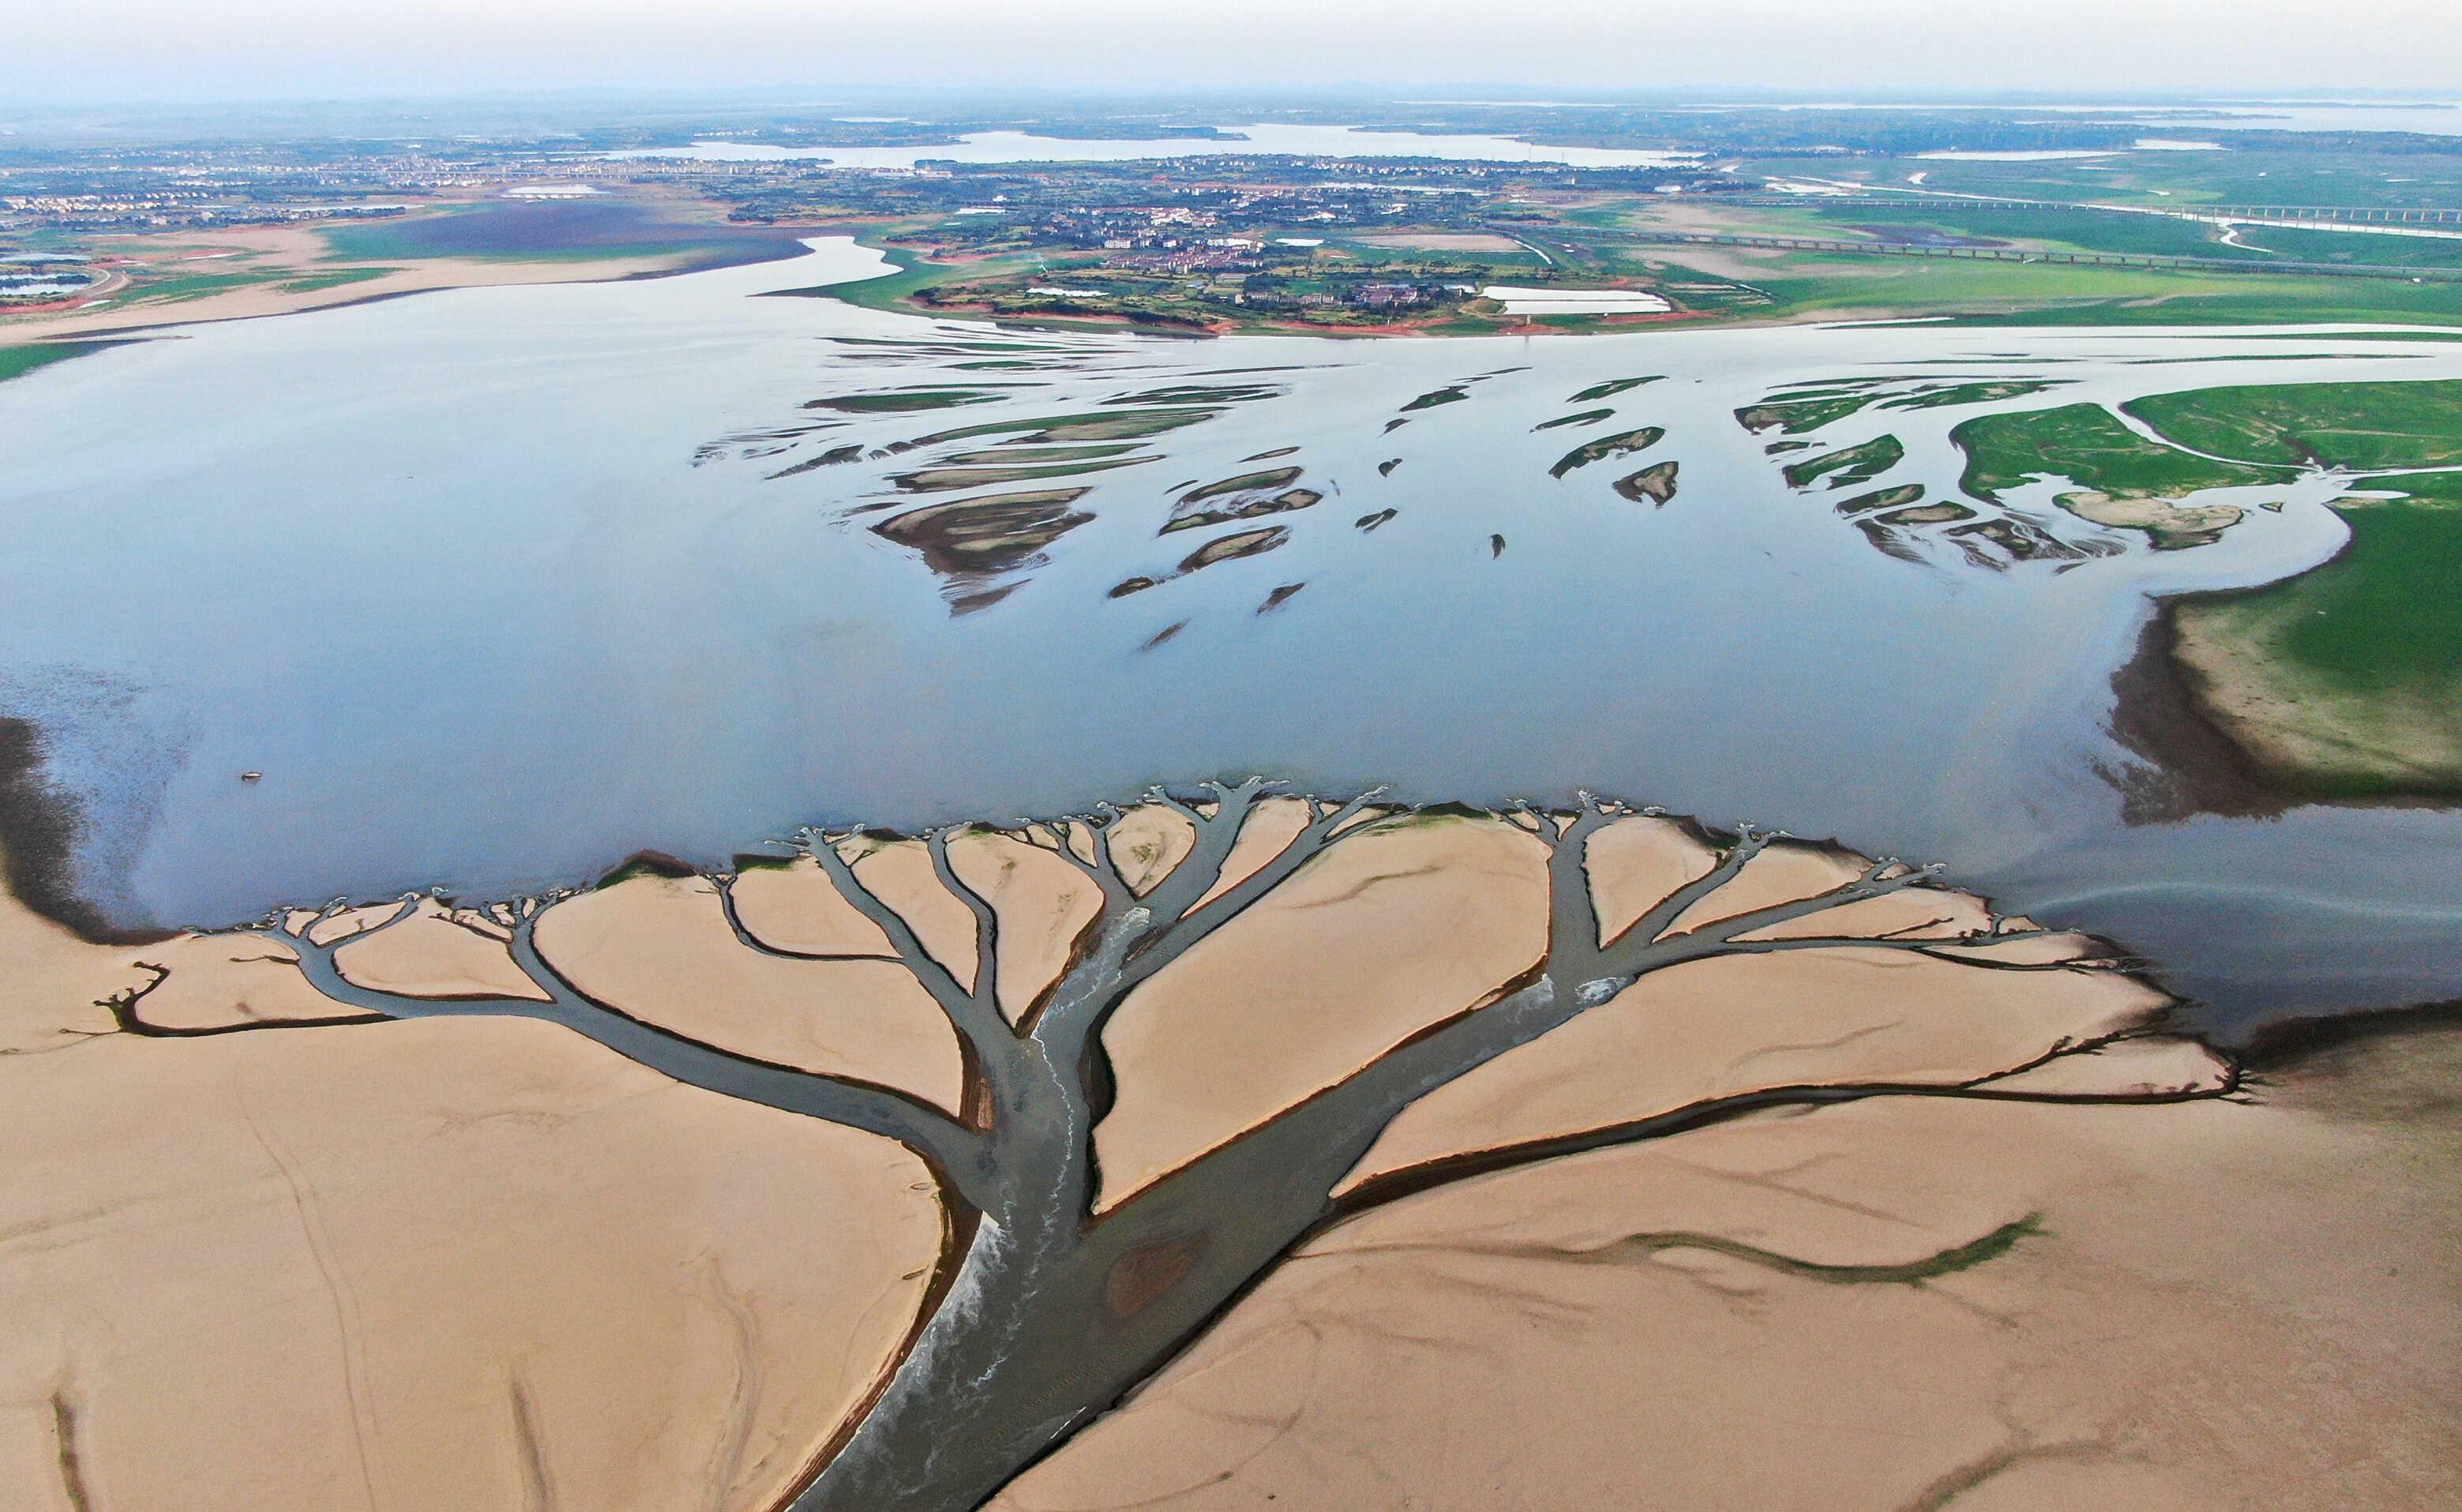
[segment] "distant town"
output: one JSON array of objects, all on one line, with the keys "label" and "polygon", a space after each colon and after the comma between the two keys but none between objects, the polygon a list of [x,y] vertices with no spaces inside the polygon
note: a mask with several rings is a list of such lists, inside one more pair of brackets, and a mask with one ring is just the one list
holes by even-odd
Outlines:
[{"label": "distant town", "polygon": [[[659,119],[374,120],[350,133],[183,121],[22,123],[0,140],[0,341],[163,317],[194,318],[335,303],[448,283],[637,275],[793,254],[799,237],[843,232],[887,252],[898,272],[844,293],[861,303],[984,319],[1216,333],[1242,329],[1469,334],[1860,313],[2001,317],[2042,310],[2079,320],[2462,317],[2462,136],[2196,127],[2227,112],[2175,108],[2159,127],[2085,111],[2044,121],[1976,110],[1727,110],[1417,107],[1358,102],[1286,108],[1272,130],[1317,142],[1377,141],[1376,153],[1267,150],[1241,128],[1135,111],[938,119],[922,115],[668,113]],[[1049,161],[996,162],[970,142],[996,130]]]}]

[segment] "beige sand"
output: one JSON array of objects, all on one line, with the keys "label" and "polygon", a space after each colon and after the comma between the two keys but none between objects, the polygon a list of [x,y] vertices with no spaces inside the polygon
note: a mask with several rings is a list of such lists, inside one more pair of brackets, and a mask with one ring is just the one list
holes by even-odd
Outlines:
[{"label": "beige sand", "polygon": [[[1096,1134],[1102,1210],[1201,1152],[1340,1080],[1434,1022],[1473,1007],[1537,959],[1545,932],[1544,849],[1505,822],[1417,818],[1345,841],[1131,998],[1105,1031],[1119,1095]],[[1703,962],[1651,976],[1609,1004],[1434,1093],[1397,1117],[1351,1180],[1491,1147],[1617,1124],[1763,1086],[1878,1080],[1951,1083],[2022,1066],[2060,1035],[2080,1042],[2128,1029],[2166,1002],[2159,993],[2111,971],[2006,973],[1899,951],[1836,948]],[[1637,816],[1615,821],[1594,837],[1587,863],[1613,933],[1713,863],[1709,851],[1675,822]],[[1868,860],[1828,847],[1777,842],[1677,920],[1676,931],[1831,889],[1863,875]],[[1989,924],[1988,907],[1970,896],[1925,888],[1827,909],[1760,932],[1760,937],[1952,936]],[[1976,960],[2070,960],[2090,942],[2063,936],[2057,956],[2034,940],[1966,952]]]},{"label": "beige sand", "polygon": [[[2237,1100],[2135,1106],[1909,1096],[1766,1113],[1449,1184],[1370,1210],[1309,1240],[1162,1374],[1003,1494],[1001,1509],[1778,1506],[2448,1506],[2462,1494],[2461,1032],[2350,1048]],[[207,1027],[333,1011],[259,936],[91,947],[0,905],[0,1480],[57,1507],[768,1507],[881,1372],[913,1316],[945,1236],[922,1165],[884,1140],[684,1090],[551,1026],[481,1019],[274,1027],[175,1041],[120,1034],[95,1000],[141,989],[144,1021]],[[2095,947],[2073,934],[1978,945],[1945,940],[1989,917],[1977,899],[1926,888],[1810,915],[1770,934],[1938,936],[1937,953],[1827,946],[1674,967],[1424,1099],[1394,1121],[1352,1179],[1772,1087],[1881,1083],[2054,1099],[2219,1091],[2228,1069],[2194,1043],[2131,1032],[2165,998],[2110,968],[1993,971],[2072,961]],[[1119,1093],[1096,1135],[1106,1203],[1345,1075],[1432,1021],[1474,1006],[1537,958],[1544,936],[1544,847],[1508,822],[1410,815],[1348,839],[1133,996],[1106,1034]],[[743,946],[710,880],[637,878],[554,905],[539,922],[540,948],[587,989],[680,1032],[956,1101],[955,1039],[882,939],[807,861],[736,882],[745,926],[772,944],[842,959],[786,961]],[[1074,867],[1013,835],[953,840],[952,867],[992,900],[1024,984],[1056,964],[1091,906]],[[358,978],[436,992],[502,978],[502,949],[434,906],[339,955]],[[1680,826],[1635,816],[1604,830],[1587,859],[1612,930],[1711,864]],[[845,850],[940,958],[972,977],[973,924],[914,841]],[[1821,892],[1868,864],[1824,847],[1777,845],[1685,921]],[[1116,848],[1148,885],[1186,848],[1186,822],[1150,807]],[[1296,820],[1272,803],[1235,853],[1237,873],[1271,855]],[[359,909],[316,926],[330,940],[384,916]]]},{"label": "beige sand", "polygon": [[495,920],[473,911],[450,909],[431,898],[419,901],[415,917],[343,945],[335,954],[335,963],[347,980],[373,989],[428,998],[512,997],[544,1000],[549,996],[514,963],[505,944],[509,932]]},{"label": "beige sand", "polygon": [[2062,494],[2057,501],[2062,507],[2091,522],[2110,528],[2146,530],[2158,545],[2209,545],[2244,517],[2244,510],[2232,505],[2186,506],[2162,498],[2082,491]]},{"label": "beige sand", "polygon": [[1348,1182],[1459,1153],[1616,1124],[1764,1087],[1877,1082],[1948,1085],[2023,1066],[2060,1039],[2084,1041],[2127,1029],[2169,1001],[2148,986],[2111,971],[1995,972],[1904,952],[1842,947],[1702,961],[1657,973],[1538,1041],[1503,1055],[1415,1104],[1394,1120]]},{"label": "beige sand", "polygon": [[[975,830],[950,840],[950,864],[959,880],[990,902],[998,923],[995,962],[1001,1007],[1014,1022],[1061,973],[1080,934],[1099,911],[1100,892],[1083,873],[1056,854],[1013,834]],[[753,937],[774,947],[815,956],[895,958],[886,936],[843,897],[818,864],[806,856],[786,867],[748,870],[733,883],[739,917]],[[887,845],[850,842],[841,853],[854,857],[855,877],[908,921],[925,949],[963,984],[973,985],[976,967],[976,922],[972,912],[938,880],[923,842],[904,841]]]},{"label": "beige sand", "polygon": [[645,875],[551,907],[536,927],[540,954],[583,992],[626,1013],[697,1040],[758,1059],[894,1086],[956,1111],[961,1094],[962,1059],[949,1021],[909,971],[896,962],[868,960],[808,961],[762,954],[742,946],[724,920],[717,887],[706,878],[671,879]]},{"label": "beige sand", "polygon": [[[148,263],[174,267],[184,258],[196,259],[178,271],[275,271],[267,282],[180,300],[119,300],[105,308],[0,318],[0,345],[147,328],[285,314],[424,291],[454,288],[599,281],[674,270],[682,262],[679,256],[617,257],[585,261],[537,261],[444,258],[359,262],[327,260],[328,243],[305,227],[264,227],[165,234],[145,239],[140,249]],[[320,289],[286,291],[283,283],[367,266],[391,270],[379,276]],[[203,260],[203,253],[238,252],[228,259]]]},{"label": "beige sand", "polygon": [[[1897,1100],[1771,1117],[1444,1187],[1333,1229],[1275,1274],[1161,1377],[1003,1494],[999,1512],[1385,1508],[1828,1507],[2433,1508],[2462,1502],[2462,1209],[2451,1175],[2462,1130],[2449,1089],[2462,1067],[2462,1035],[2386,1043],[2352,1079],[2297,1077],[2256,1109],[2219,1101],[2141,1108]],[[1837,1284],[1705,1248],[1655,1248],[1624,1236],[1695,1232],[1828,1264],[1902,1264],[2039,1212],[2042,1228],[1996,1260],[1918,1284]],[[2413,1089],[2395,1120],[2375,1091],[2388,1081]]]},{"label": "beige sand", "polygon": [[1101,896],[1095,884],[1068,861],[1014,835],[978,830],[951,841],[950,864],[959,880],[991,904],[998,923],[995,958],[999,1003],[1013,1022],[1062,974],[1079,939],[1100,911]]},{"label": "beige sand", "polygon": [[1273,797],[1255,802],[1222,865],[1217,882],[1200,896],[1199,907],[1249,878],[1290,846],[1310,820],[1307,805],[1298,798]]},{"label": "beige sand", "polygon": [[944,1235],[924,1167],[891,1142],[682,1088],[557,1027],[521,1021],[468,1019],[271,1029],[173,1041],[111,1034],[88,1002],[147,980],[131,962],[165,947],[90,947],[0,899],[0,1501],[56,1512],[529,1508],[770,1508],[875,1380],[912,1320]]},{"label": "beige sand", "polygon": [[1603,940],[1619,937],[1644,914],[1680,887],[1708,874],[1716,862],[1716,854],[1676,821],[1649,817],[1622,818],[1602,828],[1591,838],[1584,860]]},{"label": "beige sand", "polygon": [[[1826,847],[1778,841],[1748,862],[1737,878],[1678,918],[1671,932],[1679,934],[1754,910],[1814,896],[1858,880],[1871,863],[1868,858]],[[1989,908],[1975,896],[1944,890],[1919,889],[1828,909],[1743,936],[1747,939],[1905,935],[1950,937],[1988,925]]]},{"label": "beige sand", "polygon": [[1112,862],[1133,892],[1141,896],[1156,885],[1187,857],[1194,846],[1195,830],[1184,817],[1162,805],[1145,804],[1130,809],[1110,828],[1108,853]]},{"label": "beige sand", "polygon": [[1136,991],[1115,1013],[1104,1036],[1118,1085],[1117,1101],[1096,1131],[1097,1164],[1103,1178],[1098,1207],[1108,1206],[1199,1152],[1334,1083],[1420,1028],[1470,1006],[1536,960],[1545,936],[1544,853],[1537,841],[1501,821],[1414,818],[1354,833]]}]

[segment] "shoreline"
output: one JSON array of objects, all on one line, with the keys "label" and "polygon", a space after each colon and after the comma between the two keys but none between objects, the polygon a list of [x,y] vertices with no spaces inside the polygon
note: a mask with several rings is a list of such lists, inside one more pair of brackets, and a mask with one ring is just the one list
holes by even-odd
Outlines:
[{"label": "shoreline", "polygon": [[2421,790],[2357,796],[2328,792],[2279,767],[2241,742],[2214,713],[2208,680],[2179,654],[2177,615],[2184,606],[2230,601],[2275,586],[2271,582],[2247,588],[2201,591],[2156,597],[2133,653],[2109,678],[2115,700],[2106,729],[2117,742],[2150,765],[2141,772],[2103,774],[2124,796],[2124,822],[2131,827],[2176,823],[2201,813],[2229,818],[2275,818],[2300,807],[2360,809],[2445,810],[2462,806],[2462,797]]},{"label": "shoreline", "polygon": [[[79,821],[76,800],[42,782],[43,742],[39,727],[21,718],[0,713],[0,893],[90,945],[122,947],[160,943],[197,932],[193,929],[114,925],[74,884],[74,839]],[[2166,983],[2161,963],[2118,940],[2088,936],[2134,964],[2127,974],[2169,1001],[2147,1021],[2146,1030],[2189,1039],[2248,1069],[2275,1069],[2352,1042],[2462,1026],[2462,1000],[2441,1000],[2262,1018],[2226,1035],[2184,1013],[2190,1001]],[[2239,803],[2234,810],[2210,807],[2181,810],[2176,818],[2199,811],[2260,817],[2277,815],[2292,805],[2247,784],[2244,772],[2209,770],[2204,784],[2146,790],[2149,802]],[[2218,731],[2203,730],[2193,707],[2152,709],[2149,702],[2177,693],[2143,685],[2122,697],[2139,700],[2139,737],[2169,742],[2165,758],[2232,749]],[[725,868],[700,865],[655,848],[643,847],[571,884],[579,896],[642,874],[675,879],[714,874]],[[2116,688],[2141,670],[2157,644],[2158,621],[2150,621],[2136,657],[2112,677]],[[1800,842],[1846,853],[1843,840]],[[354,899],[354,906],[379,906],[391,897]],[[2174,822],[2164,818],[2132,818],[2131,823]],[[246,928],[244,920],[213,928]]]},{"label": "shoreline", "polygon": [[[471,256],[304,263],[323,270],[383,270],[374,278],[293,292],[284,288],[288,275],[184,301],[132,304],[110,310],[62,312],[55,315],[0,313],[0,349],[73,342],[140,339],[185,327],[298,314],[378,303],[419,294],[464,289],[626,282],[671,277],[794,259],[810,250],[790,238],[791,251],[714,245],[687,253],[627,255],[617,247],[602,257],[483,259]],[[785,227],[781,234],[793,239],[827,227]]]},{"label": "shoreline", "polygon": [[2177,658],[2174,608],[2187,594],[2155,598],[2131,654],[2109,677],[2115,701],[2106,728],[2118,743],[2151,765],[2139,772],[2104,774],[2123,794],[2124,823],[2132,826],[2179,823],[2200,812],[2234,818],[2274,818],[2306,801],[2264,769],[2211,717],[2195,685],[2196,673]]},{"label": "shoreline", "polygon": [[146,945],[173,938],[177,932],[159,928],[124,928],[116,926],[76,890],[73,878],[75,835],[79,824],[79,809],[73,796],[51,788],[42,781],[43,741],[40,729],[30,721],[0,713],[0,886],[30,911],[64,928],[88,944],[114,946]]}]

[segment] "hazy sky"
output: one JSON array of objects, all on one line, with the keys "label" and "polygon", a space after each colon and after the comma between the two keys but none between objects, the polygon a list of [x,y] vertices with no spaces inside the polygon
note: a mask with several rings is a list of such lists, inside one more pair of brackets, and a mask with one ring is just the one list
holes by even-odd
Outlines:
[{"label": "hazy sky", "polygon": [[0,0],[0,107],[15,99],[286,97],[559,87],[795,87],[837,92],[868,84],[1034,84],[1152,88],[1516,82],[1548,90],[1767,87],[1830,94],[1904,90],[1969,99],[2012,90],[2285,90],[2368,87],[2462,93],[2462,34],[2454,0],[1740,0],[1722,6],[1690,0]]}]

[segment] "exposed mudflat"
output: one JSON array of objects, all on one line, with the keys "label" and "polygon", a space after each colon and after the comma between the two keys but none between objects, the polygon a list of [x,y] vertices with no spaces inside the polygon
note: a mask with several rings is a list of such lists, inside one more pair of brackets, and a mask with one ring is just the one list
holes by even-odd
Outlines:
[{"label": "exposed mudflat", "polygon": [[[1236,1244],[1261,1171],[1235,1160],[1142,1207],[1138,1192],[1303,1108],[1338,1108],[1375,1066],[1447,1025],[1477,1026],[1549,943],[1550,874],[1587,892],[1604,945],[1653,914],[1674,940],[1763,916],[1728,956],[1666,968],[1344,1139],[1366,1156],[1328,1174],[1320,1219],[1147,1383],[1001,1492],[1002,1509],[1467,1504],[1618,1505],[1667,1498],[1871,1506],[2095,1499],[2219,1507],[2265,1498],[2436,1506],[2462,1493],[2462,1209],[2446,1176],[2462,1144],[2451,1085],[2462,1037],[2433,1018],[2278,1047],[2256,1078],[2160,1022],[2169,999],[2089,937],[2039,927],[1917,876],[1879,896],[1828,896],[1895,871],[1833,846],[1778,840],[1749,856],[1690,823],[1620,810],[1561,868],[1559,814],[1366,810],[1302,853],[1309,810],[1270,798],[1248,811],[1190,915],[1285,875],[1134,992],[1102,1030],[1101,1223],[1159,1235],[1098,1317],[1050,1317],[1018,1348],[1062,1352],[1010,1366],[1063,1380],[1212,1244]],[[204,1512],[366,1498],[407,1509],[569,1501],[610,1509],[775,1506],[890,1378],[963,1242],[945,1175],[888,1139],[675,1083],[555,1024],[495,1014],[486,996],[579,991],[666,1035],[808,1058],[815,1070],[951,1105],[896,1033],[922,961],[979,992],[988,938],[1015,1033],[1037,998],[1085,950],[1092,842],[1044,828],[945,835],[949,887],[924,844],[871,834],[715,878],[635,870],[599,891],[477,908],[427,900],[289,916],[261,930],[98,946],[0,898],[0,1128],[17,1157],[0,1204],[0,1401],[24,1430],[0,1438],[0,1475],[88,1505],[167,1497]],[[1149,802],[1110,824],[1101,844],[1132,898],[1159,899],[1199,850],[1195,811]],[[404,1022],[324,996],[295,961],[327,949],[349,981],[389,992]],[[889,913],[866,916],[815,860],[831,853]]]}]

